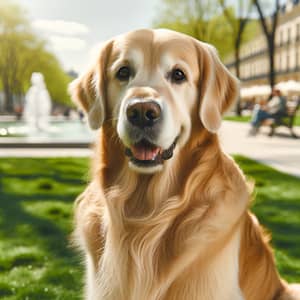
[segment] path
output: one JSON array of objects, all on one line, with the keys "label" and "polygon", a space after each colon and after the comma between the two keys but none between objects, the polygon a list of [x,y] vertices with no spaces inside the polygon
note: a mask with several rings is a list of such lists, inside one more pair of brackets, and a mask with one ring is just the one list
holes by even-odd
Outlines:
[{"label": "path", "polygon": [[[300,177],[300,139],[293,139],[288,136],[275,136],[271,138],[267,136],[265,132],[257,135],[256,137],[251,137],[247,136],[249,128],[249,124],[245,123],[226,121],[224,121],[219,134],[221,139],[221,142],[225,151],[231,154],[240,154],[269,165],[281,171]],[[49,148],[40,149],[36,148],[32,149],[28,148],[1,148],[1,142],[0,144],[0,157],[64,157],[73,156],[83,157],[92,155],[92,151],[88,148],[84,149],[69,148],[47,149]],[[300,137],[300,126],[296,130],[296,131]],[[289,133],[284,127],[281,133]]]},{"label": "path", "polygon": [[[281,171],[300,177],[300,138],[296,139],[289,137],[289,131],[285,128],[279,128],[278,133],[283,135],[279,136],[275,135],[272,137],[267,137],[268,128],[263,128],[262,133],[260,133],[254,137],[248,137],[249,125],[250,124],[238,122],[224,121],[220,133],[221,142],[225,151],[231,154],[240,154],[269,165]],[[295,131],[300,137],[300,127],[297,127]]]}]

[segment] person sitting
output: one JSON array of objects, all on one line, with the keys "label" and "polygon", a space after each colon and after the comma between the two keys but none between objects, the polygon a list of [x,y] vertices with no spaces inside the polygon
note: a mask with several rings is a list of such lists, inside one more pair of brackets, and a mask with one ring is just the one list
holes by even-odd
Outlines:
[{"label": "person sitting", "polygon": [[255,107],[253,111],[253,114],[251,122],[252,127],[249,134],[253,135],[257,134],[259,128],[263,122],[267,119],[274,119],[276,123],[277,122],[283,117],[286,115],[286,100],[278,89],[273,89],[272,92],[270,99],[266,104],[262,102]]}]

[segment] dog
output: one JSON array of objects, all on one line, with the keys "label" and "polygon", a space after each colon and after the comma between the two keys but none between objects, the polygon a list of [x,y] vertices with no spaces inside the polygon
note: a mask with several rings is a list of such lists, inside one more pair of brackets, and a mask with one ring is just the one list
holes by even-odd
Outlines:
[{"label": "dog", "polygon": [[221,124],[222,114],[227,110],[237,97],[239,89],[237,80],[224,66],[219,59],[216,50],[210,45],[180,33],[163,29],[150,30],[142,29],[118,36],[102,44],[96,62],[85,74],[74,81],[70,87],[72,98],[86,113],[90,128],[100,129],[92,165],[91,181],[86,189],[76,200],[74,238],[84,254],[86,265],[86,300],[277,300],[300,299],[300,290],[298,285],[288,285],[278,274],[269,240],[255,217],[248,209],[251,197],[251,189],[239,167],[220,147],[217,132]]}]

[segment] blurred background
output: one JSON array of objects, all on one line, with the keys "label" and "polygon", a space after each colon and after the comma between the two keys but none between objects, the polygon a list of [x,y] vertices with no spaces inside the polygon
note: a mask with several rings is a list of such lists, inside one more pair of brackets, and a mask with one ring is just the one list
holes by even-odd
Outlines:
[{"label": "blurred background", "polygon": [[[299,100],[300,88],[300,16],[300,6],[298,0],[263,0],[259,1],[247,0],[220,0],[210,1],[188,0],[184,1],[170,0],[137,1],[133,0],[127,2],[90,0],[87,5],[83,6],[81,0],[71,1],[1,0],[0,5],[0,37],[1,41],[0,78],[0,137],[40,136],[59,137],[63,128],[68,137],[72,136],[67,125],[61,122],[65,119],[74,120],[84,118],[71,102],[67,93],[67,84],[84,70],[95,52],[99,43],[113,36],[133,29],[149,27],[158,28],[168,28],[182,32],[214,45],[224,63],[241,81],[241,89],[240,98],[230,115],[229,119],[248,122],[255,104],[268,99],[274,87],[279,89],[296,106]],[[40,72],[45,77],[45,81],[51,100],[50,121],[58,121],[55,127],[48,126],[48,132],[41,133],[28,128],[21,122],[29,119],[24,114],[26,103],[26,93],[29,89],[32,72]],[[296,112],[293,124],[299,126],[300,122]],[[31,115],[35,114],[31,108]],[[2,139],[2,144],[7,140]]]},{"label": "blurred background", "polygon": [[[300,112],[300,0],[130,0],[126,1],[78,0],[0,0],[0,298],[8,300],[17,299],[81,299],[83,278],[81,259],[69,245],[69,236],[72,229],[72,206],[75,198],[84,188],[89,178],[89,160],[92,155],[91,147],[97,133],[88,128],[84,115],[72,103],[67,92],[68,84],[86,69],[97,50],[98,44],[116,35],[139,28],[167,28],[182,32],[214,45],[227,68],[240,79],[241,86],[239,100],[225,116],[219,135],[224,150],[232,155],[249,178],[256,182],[254,210],[260,221],[272,232],[277,265],[283,277],[289,281],[300,281],[300,138]],[[276,117],[267,113],[273,100],[284,102],[285,114]],[[274,99],[274,90],[280,92]],[[256,123],[258,116],[265,115]]]}]

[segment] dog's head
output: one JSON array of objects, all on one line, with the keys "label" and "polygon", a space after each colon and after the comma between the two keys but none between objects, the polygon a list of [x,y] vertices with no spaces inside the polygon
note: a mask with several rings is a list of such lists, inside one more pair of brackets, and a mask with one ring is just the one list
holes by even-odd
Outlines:
[{"label": "dog's head", "polygon": [[91,70],[73,82],[70,89],[74,100],[86,111],[90,126],[94,129],[98,129],[105,122],[109,120],[115,120],[114,125],[118,135],[126,149],[124,155],[127,155],[130,167],[142,173],[152,173],[162,169],[165,160],[171,159],[174,149],[187,143],[195,123],[199,129],[215,133],[221,125],[222,114],[236,98],[238,89],[236,80],[221,63],[214,48],[209,45],[182,34],[167,30],[140,30],[119,36],[105,43],[101,47],[97,61]]}]

